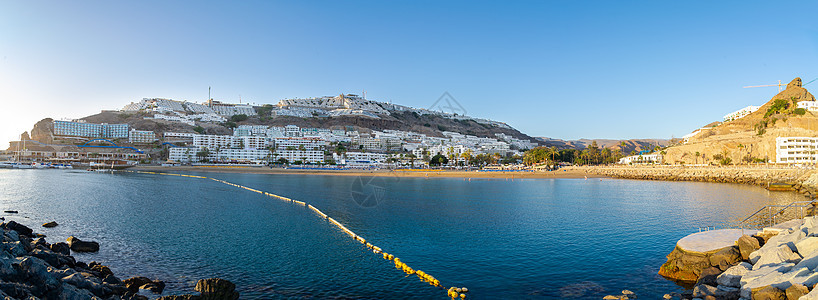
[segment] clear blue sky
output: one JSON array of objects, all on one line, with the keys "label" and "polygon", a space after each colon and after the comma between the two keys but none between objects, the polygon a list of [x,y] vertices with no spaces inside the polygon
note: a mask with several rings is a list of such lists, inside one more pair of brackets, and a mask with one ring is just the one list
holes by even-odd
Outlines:
[{"label": "clear blue sky", "polygon": [[447,90],[472,116],[502,120],[530,135],[570,139],[583,138],[676,138],[744,106],[762,104],[777,92],[776,88],[741,89],[746,85],[772,84],[799,76],[807,81],[818,77],[818,2],[718,1],[681,2],[661,1],[535,1],[529,2],[361,1],[230,1],[2,1],[0,11],[0,147],[41,118],[78,118],[106,109],[116,109],[147,96],[202,102],[210,85],[217,100],[274,103],[283,98],[367,92],[367,98],[426,108]]}]

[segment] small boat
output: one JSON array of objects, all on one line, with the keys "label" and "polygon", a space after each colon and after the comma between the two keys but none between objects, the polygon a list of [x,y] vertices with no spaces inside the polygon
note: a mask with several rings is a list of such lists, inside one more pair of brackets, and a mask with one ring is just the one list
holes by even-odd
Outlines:
[{"label": "small boat", "polygon": [[768,185],[767,189],[770,191],[793,191],[795,190],[794,185],[795,184],[783,183],[772,183]]}]

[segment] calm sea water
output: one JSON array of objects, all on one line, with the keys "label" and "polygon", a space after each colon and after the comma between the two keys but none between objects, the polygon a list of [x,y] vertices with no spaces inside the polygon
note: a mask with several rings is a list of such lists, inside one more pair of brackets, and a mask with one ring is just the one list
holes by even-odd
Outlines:
[{"label": "calm sea water", "polygon": [[[436,276],[445,286],[467,286],[471,291],[468,299],[596,299],[628,288],[644,299],[656,299],[667,293],[683,289],[655,274],[677,240],[701,227],[744,216],[769,203],[786,203],[803,199],[792,193],[772,193],[760,188],[729,184],[598,179],[552,179],[480,180],[411,178],[199,173],[310,203],[410,266]],[[74,170],[0,170],[0,210],[19,210],[19,215],[4,215],[47,235],[48,242],[62,241],[70,235],[101,242],[100,253],[74,255],[80,260],[106,263],[121,278],[139,275],[168,281],[167,294],[189,293],[198,278],[221,277],[235,282],[244,299],[296,298],[339,299],[361,298],[368,299],[446,299],[446,293],[401,272],[305,208],[208,180],[132,173],[105,174]],[[39,224],[54,220],[61,225],[53,229],[40,228]]]}]

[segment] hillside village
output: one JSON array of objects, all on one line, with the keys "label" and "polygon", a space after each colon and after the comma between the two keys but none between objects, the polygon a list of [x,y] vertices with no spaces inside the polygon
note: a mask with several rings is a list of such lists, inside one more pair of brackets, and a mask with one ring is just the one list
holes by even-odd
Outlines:
[{"label": "hillside village", "polygon": [[62,120],[44,119],[36,124],[30,133],[24,133],[20,141],[13,142],[7,151],[14,159],[66,164],[119,161],[126,163],[284,165],[328,165],[355,168],[376,168],[401,165],[415,167],[433,165],[464,166],[471,164],[489,165],[521,157],[524,151],[538,146],[536,139],[528,137],[504,123],[426,109],[419,109],[364,99],[354,94],[342,94],[337,96],[301,99],[284,99],[273,105],[252,106],[245,104],[230,104],[210,99],[202,103],[156,98],[147,98],[126,105],[119,111],[106,111],[78,120]]}]

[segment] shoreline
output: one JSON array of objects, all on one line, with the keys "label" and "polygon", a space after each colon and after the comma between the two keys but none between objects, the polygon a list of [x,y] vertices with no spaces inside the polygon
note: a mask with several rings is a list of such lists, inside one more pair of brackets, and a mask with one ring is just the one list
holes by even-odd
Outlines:
[{"label": "shoreline", "polygon": [[499,172],[458,171],[442,170],[416,171],[417,170],[407,171],[375,170],[368,171],[364,170],[302,170],[261,167],[257,167],[207,166],[178,166],[174,167],[154,166],[137,166],[129,169],[139,171],[151,171],[156,172],[179,171],[229,173],[264,174],[293,175],[351,176],[402,177],[429,178],[465,178],[514,179],[520,178],[531,179],[563,178],[569,179],[600,178],[609,178],[609,176],[591,173],[584,169],[571,167],[553,171],[515,172]]},{"label": "shoreline", "polygon": [[805,169],[753,166],[663,166],[593,166],[583,167],[590,173],[602,176],[625,179],[675,181],[684,181],[730,183],[752,185],[766,188],[777,183],[785,183],[791,186],[791,191],[799,193],[809,198],[818,195],[818,171]]}]

